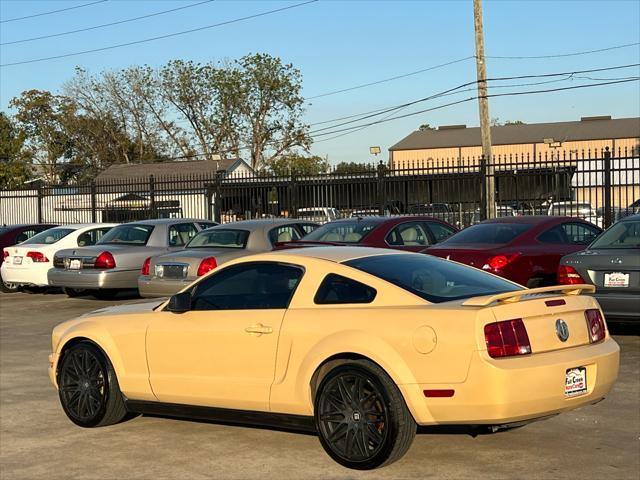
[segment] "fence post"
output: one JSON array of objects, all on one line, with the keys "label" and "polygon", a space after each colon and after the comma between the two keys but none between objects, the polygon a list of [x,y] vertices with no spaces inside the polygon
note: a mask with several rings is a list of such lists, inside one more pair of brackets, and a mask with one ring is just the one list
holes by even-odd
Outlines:
[{"label": "fence post", "polygon": [[386,200],[385,189],[385,167],[382,161],[380,161],[377,167],[377,177],[378,181],[377,184],[378,188],[377,197],[379,215],[384,215],[385,206]]},{"label": "fence post", "polygon": [[299,196],[297,179],[295,173],[292,172],[290,177],[289,190],[290,203],[289,206],[289,218],[298,218]]},{"label": "fence post", "polygon": [[611,224],[611,215],[612,211],[611,202],[611,152],[609,151],[609,147],[605,147],[604,158],[604,183],[603,181],[604,189],[603,195],[604,201],[604,229],[608,228]]},{"label": "fence post", "polygon": [[215,222],[222,223],[222,204],[221,173],[216,172],[215,176],[215,180],[212,193],[213,197],[211,202],[209,199],[209,205],[213,204],[213,214],[212,218]]},{"label": "fence post", "polygon": [[43,196],[43,189],[42,184],[39,183],[37,187],[37,215],[38,223],[43,223],[43,210],[42,206]]},{"label": "fence post", "polygon": [[95,180],[92,180],[90,186],[90,193],[91,215],[92,223],[97,223],[97,216],[96,193],[96,185]]},{"label": "fence post", "polygon": [[149,177],[149,193],[150,203],[149,207],[150,211],[150,218],[155,219],[157,214],[156,210],[155,191],[155,181],[154,176],[152,173]]},{"label": "fence post", "polygon": [[487,163],[486,159],[483,154],[480,159],[479,177],[480,189],[480,220],[487,220],[487,183],[486,179],[487,169]]},{"label": "fence post", "polygon": [[209,220],[213,220],[215,221],[213,209],[214,187],[209,183],[205,187],[205,202],[206,218]]}]

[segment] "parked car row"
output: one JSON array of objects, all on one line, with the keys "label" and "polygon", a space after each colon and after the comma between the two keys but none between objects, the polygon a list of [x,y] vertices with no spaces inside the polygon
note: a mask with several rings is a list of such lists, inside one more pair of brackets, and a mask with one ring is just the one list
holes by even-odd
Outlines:
[{"label": "parked car row", "polygon": [[19,285],[62,287],[69,297],[88,293],[100,298],[111,298],[121,289],[137,289],[142,297],[161,297],[175,294],[197,279],[227,262],[248,255],[275,250],[296,249],[323,246],[347,246],[374,247],[424,253],[469,265],[530,288],[567,284],[590,283],[595,285],[606,312],[621,318],[640,316],[639,300],[634,297],[640,289],[640,238],[639,215],[625,217],[600,237],[602,228],[578,217],[552,216],[509,216],[480,222],[461,231],[444,221],[430,216],[366,216],[335,220],[321,225],[310,221],[278,218],[242,221],[218,225],[207,220],[189,219],[166,219],[141,221],[118,225],[108,224],[68,225],[49,229],[18,245],[5,248],[1,272],[5,288],[14,289]]}]

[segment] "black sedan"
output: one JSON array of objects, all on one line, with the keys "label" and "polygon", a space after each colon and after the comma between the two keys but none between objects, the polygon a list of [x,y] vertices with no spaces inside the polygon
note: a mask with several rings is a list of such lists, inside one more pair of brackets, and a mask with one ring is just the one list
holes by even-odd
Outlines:
[{"label": "black sedan", "polygon": [[565,256],[561,260],[558,272],[558,281],[562,284],[575,284],[590,283],[596,286],[595,295],[608,319],[626,322],[640,322],[640,215],[636,214],[624,218],[613,225],[593,241],[586,250]]}]

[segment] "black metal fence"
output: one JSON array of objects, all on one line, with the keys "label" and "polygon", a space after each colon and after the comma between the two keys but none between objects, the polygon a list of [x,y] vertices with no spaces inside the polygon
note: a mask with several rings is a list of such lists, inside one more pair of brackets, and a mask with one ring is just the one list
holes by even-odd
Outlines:
[{"label": "black metal fence", "polygon": [[40,185],[34,188],[0,191],[0,224],[35,222],[69,223],[114,221],[121,222],[151,218],[180,217],[204,218],[223,222],[262,217],[295,217],[325,221],[344,216],[425,214],[438,217],[460,227],[465,227],[486,218],[487,184],[495,186],[496,216],[543,214],[579,216],[605,227],[622,216],[640,212],[640,157],[619,149],[613,155],[607,150],[582,152],[580,156],[497,156],[488,161],[483,158],[456,158],[425,162],[411,161],[390,168],[382,163],[363,167],[357,172],[332,171],[320,174],[276,176],[264,172],[242,176],[209,175],[135,178],[81,185]]}]

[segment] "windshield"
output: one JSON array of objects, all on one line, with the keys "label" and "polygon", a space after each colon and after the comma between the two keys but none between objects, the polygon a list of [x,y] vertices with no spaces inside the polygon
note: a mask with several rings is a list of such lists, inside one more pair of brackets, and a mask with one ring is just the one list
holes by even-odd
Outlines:
[{"label": "windshield", "polygon": [[114,227],[99,240],[96,245],[113,244],[145,246],[148,241],[154,228],[155,227],[149,225],[129,224],[131,225],[122,225]]},{"label": "windshield", "polygon": [[187,244],[185,248],[226,248],[245,249],[249,236],[249,232],[244,230],[220,229],[217,228],[201,232],[197,235]]},{"label": "windshield", "polygon": [[499,245],[508,243],[531,228],[532,224],[513,223],[515,224],[499,223],[481,223],[469,227],[453,235],[442,243],[447,245],[452,244],[490,244]]},{"label": "windshield", "polygon": [[350,260],[344,263],[349,266],[373,275],[400,287],[430,302],[435,303],[518,290],[522,288],[507,281],[474,268],[458,264],[427,255],[417,254],[394,254],[386,255],[372,256]]},{"label": "windshield", "polygon": [[28,244],[54,244],[74,231],[76,229],[64,228],[52,228],[35,235],[22,243],[23,245]]},{"label": "windshield", "polygon": [[638,221],[625,221],[617,223],[603,233],[590,245],[589,249],[636,249],[640,248],[640,220]]},{"label": "windshield", "polygon": [[334,223],[329,223],[320,227],[303,237],[302,241],[330,242],[349,243],[358,243],[364,239],[377,225],[377,223],[354,219],[353,221],[342,221]]}]

